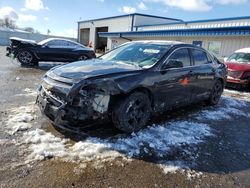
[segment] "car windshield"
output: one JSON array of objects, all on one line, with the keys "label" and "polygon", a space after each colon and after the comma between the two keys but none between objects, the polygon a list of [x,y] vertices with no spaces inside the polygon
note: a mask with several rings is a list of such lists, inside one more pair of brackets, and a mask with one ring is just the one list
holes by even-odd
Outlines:
[{"label": "car windshield", "polygon": [[231,62],[246,63],[250,63],[250,53],[235,53],[233,54],[229,57],[227,61]]},{"label": "car windshield", "polygon": [[130,64],[138,66],[145,68],[147,68],[151,67],[160,60],[170,47],[170,45],[159,44],[145,43],[133,42],[135,43],[129,43],[121,46],[107,53],[99,58],[108,61],[114,61],[119,63],[123,63]]}]

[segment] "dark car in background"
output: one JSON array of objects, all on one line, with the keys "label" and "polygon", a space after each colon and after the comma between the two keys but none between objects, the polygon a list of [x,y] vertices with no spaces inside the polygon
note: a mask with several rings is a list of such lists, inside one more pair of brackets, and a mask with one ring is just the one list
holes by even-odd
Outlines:
[{"label": "dark car in background", "polygon": [[227,85],[233,87],[242,88],[246,88],[250,89],[250,48],[244,48],[234,52],[229,58],[225,59],[225,64],[227,65],[228,69]]},{"label": "dark car in background", "polygon": [[175,107],[187,105],[193,102],[205,100],[208,104],[213,105],[217,104],[225,86],[227,73],[226,66],[202,48],[177,42],[159,41],[138,41],[127,43],[105,54],[97,59],[76,62],[54,68],[47,72],[42,81],[37,99],[37,103],[44,114],[57,126],[72,130],[76,130],[80,126],[84,126],[86,122],[96,121],[110,118],[114,125],[119,129],[126,132],[138,131],[145,126],[150,118],[151,114],[161,112]]},{"label": "dark car in background", "polygon": [[65,39],[57,38],[50,38],[37,43],[35,41],[23,39],[15,37],[10,38],[11,43],[9,47],[7,47],[7,51],[6,55],[12,57],[16,58],[22,65],[37,65],[40,61],[63,62],[71,62],[79,60],[84,60],[94,58],[96,57],[93,50],[73,41]]}]

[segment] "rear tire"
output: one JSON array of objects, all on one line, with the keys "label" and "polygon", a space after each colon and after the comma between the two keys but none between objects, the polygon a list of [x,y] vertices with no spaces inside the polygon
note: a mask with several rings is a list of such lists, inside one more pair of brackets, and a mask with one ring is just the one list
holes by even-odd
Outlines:
[{"label": "rear tire", "polygon": [[112,119],[114,126],[118,129],[127,133],[130,133],[138,131],[144,127],[147,123],[150,117],[151,109],[151,104],[149,99],[147,95],[141,92],[135,92],[130,95],[124,99],[119,101],[114,107],[112,113]]},{"label": "rear tire", "polygon": [[207,101],[207,104],[210,105],[214,105],[218,104],[219,101],[223,92],[223,85],[221,81],[219,80],[217,80],[214,85],[209,98]]},{"label": "rear tire", "polygon": [[20,50],[17,55],[17,58],[21,65],[24,66],[30,66],[35,64],[33,63],[37,61],[36,60],[32,53],[30,51],[26,50]]}]

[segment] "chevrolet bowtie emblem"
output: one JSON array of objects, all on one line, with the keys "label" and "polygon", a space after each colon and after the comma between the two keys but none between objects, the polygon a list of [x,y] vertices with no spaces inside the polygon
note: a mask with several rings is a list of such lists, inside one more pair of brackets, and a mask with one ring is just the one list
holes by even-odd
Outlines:
[{"label": "chevrolet bowtie emblem", "polygon": [[51,91],[53,88],[54,87],[50,85],[46,85],[45,89],[49,91]]}]

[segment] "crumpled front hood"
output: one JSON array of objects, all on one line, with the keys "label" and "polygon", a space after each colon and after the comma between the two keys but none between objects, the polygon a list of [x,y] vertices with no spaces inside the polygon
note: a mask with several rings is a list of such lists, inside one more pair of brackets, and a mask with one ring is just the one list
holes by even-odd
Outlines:
[{"label": "crumpled front hood", "polygon": [[112,62],[106,61],[99,59],[93,59],[91,60],[83,61],[79,61],[65,65],[59,67],[52,70],[54,74],[58,76],[70,79],[76,80],[85,79],[97,76],[101,76],[113,74],[118,73],[123,73],[136,71],[141,70],[141,68],[134,65],[127,64],[123,63]]}]

